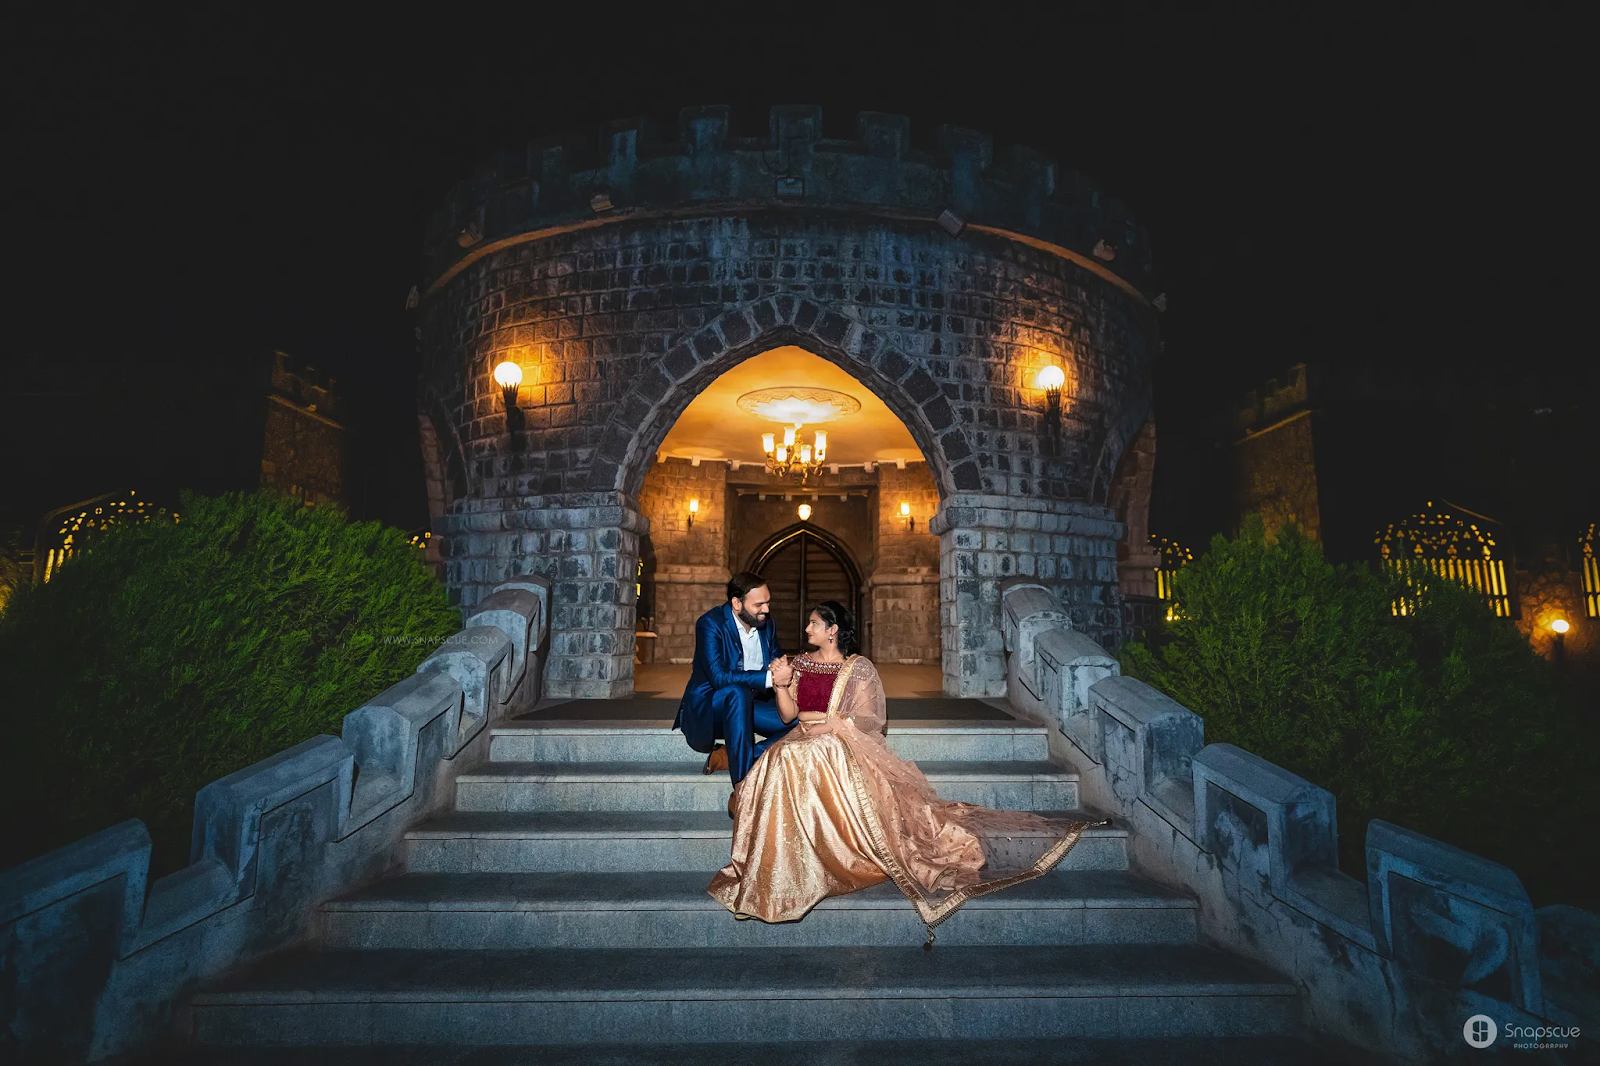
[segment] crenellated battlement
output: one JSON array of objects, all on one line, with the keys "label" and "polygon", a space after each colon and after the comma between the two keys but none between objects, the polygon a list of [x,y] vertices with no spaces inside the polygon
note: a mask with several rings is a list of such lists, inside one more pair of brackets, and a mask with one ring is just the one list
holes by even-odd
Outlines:
[{"label": "crenellated battlement", "polygon": [[329,419],[338,419],[342,413],[342,403],[337,390],[337,378],[320,371],[314,366],[296,360],[286,352],[275,351],[270,380],[271,393]]},{"label": "crenellated battlement", "polygon": [[949,124],[936,127],[933,151],[913,146],[908,116],[877,112],[859,112],[853,139],[825,138],[819,105],[773,106],[765,136],[737,137],[731,107],[716,105],[683,108],[674,130],[646,118],[615,120],[583,140],[537,139],[518,151],[504,151],[454,188],[445,207],[431,218],[424,245],[427,284],[434,287],[486,250],[541,233],[702,208],[709,212],[767,208],[852,210],[943,226],[952,234],[970,228],[1015,236],[1074,258],[1127,287],[1149,294],[1152,266],[1148,235],[1122,203],[1030,147],[1012,146],[997,160],[991,136]]},{"label": "crenellated battlement", "polygon": [[1309,407],[1311,386],[1307,365],[1302,363],[1289,367],[1280,378],[1268,379],[1257,388],[1248,391],[1241,396],[1234,412],[1234,428],[1241,433],[1262,427],[1299,413]]}]

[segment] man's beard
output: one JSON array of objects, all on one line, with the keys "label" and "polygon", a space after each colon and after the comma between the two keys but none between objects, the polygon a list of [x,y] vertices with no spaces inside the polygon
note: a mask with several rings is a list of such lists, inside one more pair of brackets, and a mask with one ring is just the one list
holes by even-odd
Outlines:
[{"label": "man's beard", "polygon": [[764,623],[764,619],[752,616],[751,614],[742,609],[738,612],[740,620],[749,627],[753,629],[759,628]]}]

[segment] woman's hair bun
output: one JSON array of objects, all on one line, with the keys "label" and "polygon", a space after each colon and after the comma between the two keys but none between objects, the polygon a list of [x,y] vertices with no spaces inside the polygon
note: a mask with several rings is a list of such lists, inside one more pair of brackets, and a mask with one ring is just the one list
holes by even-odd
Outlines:
[{"label": "woman's hair bun", "polygon": [[839,649],[843,654],[853,654],[859,652],[860,647],[854,615],[843,604],[835,600],[827,600],[814,605],[809,609],[820,617],[826,625],[839,627],[837,637]]}]

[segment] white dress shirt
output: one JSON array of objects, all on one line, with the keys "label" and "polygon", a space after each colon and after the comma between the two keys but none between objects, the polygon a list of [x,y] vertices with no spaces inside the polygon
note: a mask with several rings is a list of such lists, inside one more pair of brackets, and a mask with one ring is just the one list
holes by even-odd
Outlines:
[{"label": "white dress shirt", "polygon": [[[748,671],[761,670],[766,666],[758,630],[745,624],[737,612],[733,612],[736,625],[742,644],[744,669]],[[772,688],[771,672],[769,668],[765,673],[765,688]]]}]

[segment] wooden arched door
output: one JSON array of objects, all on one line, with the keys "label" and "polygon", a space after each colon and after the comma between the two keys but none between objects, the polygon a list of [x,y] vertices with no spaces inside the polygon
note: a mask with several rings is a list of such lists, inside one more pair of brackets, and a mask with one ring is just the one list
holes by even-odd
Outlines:
[{"label": "wooden arched door", "polygon": [[779,532],[765,542],[751,555],[749,568],[765,576],[772,596],[771,613],[780,646],[786,652],[799,652],[807,647],[804,632],[808,605],[827,600],[835,600],[846,605],[856,617],[858,633],[862,631],[861,603],[862,581],[859,569],[845,547],[836,537],[810,524],[799,523]]}]

